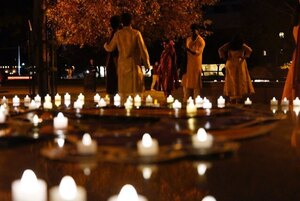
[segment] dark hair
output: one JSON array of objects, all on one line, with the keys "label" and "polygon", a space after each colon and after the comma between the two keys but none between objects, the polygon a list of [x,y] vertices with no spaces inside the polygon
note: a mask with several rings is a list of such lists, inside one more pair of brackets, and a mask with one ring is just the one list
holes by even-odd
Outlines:
[{"label": "dark hair", "polygon": [[239,35],[235,35],[229,44],[229,49],[232,50],[241,50],[243,46],[244,42],[244,41],[242,36],[238,34]]},{"label": "dark hair", "polygon": [[121,21],[120,16],[116,15],[115,15],[111,17],[110,20],[110,24],[113,30],[114,29],[115,30],[119,28],[121,24]]},{"label": "dark hair", "polygon": [[192,23],[194,24],[191,24],[190,29],[194,31],[194,30],[198,30],[199,28],[199,27],[196,23]]},{"label": "dark hair", "polygon": [[123,13],[121,16],[122,22],[124,26],[129,26],[131,23],[132,19],[132,15],[129,13]]}]

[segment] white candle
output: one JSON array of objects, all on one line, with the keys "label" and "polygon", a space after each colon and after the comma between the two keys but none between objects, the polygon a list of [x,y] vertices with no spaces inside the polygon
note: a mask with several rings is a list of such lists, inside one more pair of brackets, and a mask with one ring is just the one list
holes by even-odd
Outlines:
[{"label": "white candle", "polygon": [[124,104],[126,110],[128,110],[132,109],[133,105],[132,100],[129,99],[129,96]]},{"label": "white candle", "polygon": [[47,201],[47,186],[46,182],[42,180],[37,178],[35,174],[32,170],[27,169],[24,172],[21,179],[13,181],[12,186],[12,200],[15,201]]},{"label": "white candle", "polygon": [[189,97],[187,101],[187,104],[191,102],[195,102],[194,101],[192,97]]},{"label": "white candle", "polygon": [[84,105],[85,99],[85,97],[81,92],[78,96],[78,100],[80,100]]},{"label": "white candle", "polygon": [[27,107],[28,107],[31,101],[31,99],[27,94],[24,98],[24,106]]},{"label": "white candle", "polygon": [[117,195],[115,195],[109,198],[108,201],[147,201],[146,197],[142,196],[143,195],[138,195],[138,194],[133,186],[129,184],[127,184],[123,186],[119,194]]},{"label": "white candle", "polygon": [[192,113],[196,113],[197,112],[197,108],[193,102],[192,101],[188,103],[186,107],[186,112],[190,114]]},{"label": "white candle", "polygon": [[79,154],[87,155],[90,154],[96,154],[97,152],[97,142],[91,138],[90,134],[86,133],[83,136],[81,141],[77,142],[77,150]]},{"label": "white candle", "polygon": [[146,100],[146,104],[147,106],[152,105],[153,101],[153,97],[152,99],[151,95],[147,95]]},{"label": "white candle", "polygon": [[139,155],[145,156],[150,155],[154,155],[158,154],[159,148],[158,141],[156,139],[152,139],[150,135],[147,133],[145,133],[142,138],[142,140],[138,141],[137,144],[138,151]]},{"label": "white candle", "polygon": [[49,192],[50,196],[50,201],[86,201],[87,198],[86,191],[83,187],[79,186],[77,186],[74,180],[71,176],[64,176],[61,181],[59,187],[56,186],[51,188]]},{"label": "white candle", "polygon": [[40,120],[37,114],[36,113],[33,117],[32,122],[34,126],[38,126]]},{"label": "white candle", "polygon": [[54,102],[57,107],[59,107],[61,104],[61,96],[57,93],[54,98],[55,101]]},{"label": "white candle", "polygon": [[106,101],[105,101],[102,97],[98,103],[98,106],[101,107],[106,107],[107,105]]},{"label": "white candle", "polygon": [[201,201],[216,201],[216,198],[212,197],[214,196],[207,195],[209,196],[205,196]]},{"label": "white candle", "polygon": [[169,95],[167,98],[167,103],[170,104],[174,102],[174,99],[172,95]]},{"label": "white candle", "polygon": [[53,107],[52,102],[50,101],[45,101],[43,104],[43,108],[46,109],[52,109]]},{"label": "white candle", "polygon": [[116,106],[120,106],[121,104],[121,98],[119,94],[116,94],[114,97],[114,105]]},{"label": "white candle", "polygon": [[225,105],[225,99],[221,96],[220,96],[217,101],[217,105],[219,106],[220,105]]},{"label": "white candle", "polygon": [[8,101],[7,99],[4,95],[1,102],[2,102],[2,104],[6,103],[7,105]]},{"label": "white candle", "polygon": [[248,96],[244,103],[246,105],[252,105],[252,102]]},{"label": "white candle", "polygon": [[134,106],[138,108],[141,106],[141,97],[138,95],[137,94],[134,98]]},{"label": "white candle", "polygon": [[45,98],[44,96],[44,101],[50,101],[51,103],[52,99],[51,96],[48,94],[46,94]]},{"label": "white candle", "polygon": [[66,106],[67,108],[71,103],[71,97],[69,93],[66,93],[64,96],[64,103]]},{"label": "white candle", "polygon": [[37,106],[35,100],[31,100],[30,105],[29,103],[29,108],[30,110],[37,109]]},{"label": "white candle", "polygon": [[[0,116],[0,123],[5,123],[6,119],[6,115],[3,107],[1,105]],[[2,108],[3,108],[3,109],[2,110]]]},{"label": "white candle", "polygon": [[293,101],[293,106],[300,106],[300,101],[298,97],[296,97]]},{"label": "white candle", "polygon": [[34,98],[35,102],[37,103],[37,102],[41,103],[41,97],[37,94]]},{"label": "white candle", "polygon": [[83,102],[80,100],[78,99],[74,102],[73,107],[76,109],[82,109],[83,107]]},{"label": "white candle", "polygon": [[13,106],[17,107],[18,106],[20,105],[20,98],[16,95],[15,95],[12,100],[13,104]]},{"label": "white candle", "polygon": [[56,118],[55,116],[53,120],[53,125],[55,129],[60,130],[67,129],[68,125],[68,118],[66,117],[64,117],[63,113],[59,112]]},{"label": "white candle", "polygon": [[173,108],[176,109],[180,109],[182,106],[181,102],[180,102],[176,99],[172,105]]},{"label": "white candle", "polygon": [[286,97],[281,101],[281,105],[284,106],[288,106],[289,104],[289,99],[288,101]]},{"label": "white candle", "polygon": [[270,101],[270,105],[273,106],[271,105],[276,106],[278,105],[278,99],[277,101],[275,97],[273,97]]},{"label": "white candle", "polygon": [[101,98],[99,94],[97,92],[94,97],[94,102],[97,103],[99,102]]},{"label": "white candle", "polygon": [[198,95],[195,100],[195,104],[197,108],[199,108],[203,107],[203,102],[204,102],[200,95]]},{"label": "white candle", "polygon": [[197,148],[209,148],[211,147],[213,143],[213,139],[212,135],[206,133],[206,132],[203,128],[199,128],[201,129],[198,129],[197,134],[192,136],[192,142],[194,147]]},{"label": "white candle", "polygon": [[212,108],[212,104],[208,99],[204,98],[203,103],[203,108],[206,109],[211,109]]}]

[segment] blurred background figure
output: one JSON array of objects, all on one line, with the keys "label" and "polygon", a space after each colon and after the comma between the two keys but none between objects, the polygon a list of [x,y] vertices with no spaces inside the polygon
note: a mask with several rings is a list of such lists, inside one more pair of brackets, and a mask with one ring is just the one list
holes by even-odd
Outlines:
[{"label": "blurred background figure", "polygon": [[152,81],[150,90],[155,91],[155,90],[159,90],[160,92],[161,87],[160,83],[160,79],[159,78],[161,73],[160,70],[159,62],[155,62],[154,66],[153,64],[152,73]]},{"label": "blurred background figure", "polygon": [[224,96],[229,97],[231,102],[234,103],[241,101],[242,97],[248,95],[255,93],[249,73],[247,66],[246,59],[250,57],[252,50],[250,47],[245,44],[243,39],[240,35],[236,35],[231,42],[225,44],[218,50],[220,58],[226,60],[225,68],[226,68],[225,78],[224,91]]}]

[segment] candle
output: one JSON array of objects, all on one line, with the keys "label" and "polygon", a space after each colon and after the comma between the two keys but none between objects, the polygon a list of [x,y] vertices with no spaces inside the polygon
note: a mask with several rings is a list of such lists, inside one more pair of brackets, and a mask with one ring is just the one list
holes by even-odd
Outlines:
[{"label": "candle", "polygon": [[296,97],[293,101],[293,106],[300,106],[300,101],[298,97]]},{"label": "candle", "polygon": [[142,196],[143,195],[138,195],[138,194],[133,186],[129,184],[127,184],[123,186],[119,194],[117,195],[115,195],[109,198],[108,201],[147,201],[146,197]]},{"label": "candle", "polygon": [[6,103],[7,105],[8,101],[7,99],[4,95],[1,102],[2,102],[2,104]]},{"label": "candle", "polygon": [[94,98],[94,102],[98,103],[99,102],[101,98],[99,94],[97,94],[99,93],[95,94]]},{"label": "candle", "polygon": [[98,106],[102,108],[102,107],[106,107],[107,106],[107,102],[102,98],[101,97],[98,103]]},{"label": "candle", "polygon": [[78,110],[83,108],[83,102],[80,100],[78,99],[74,102],[73,107]]},{"label": "candle", "polygon": [[252,102],[248,96],[244,103],[246,105],[251,105],[252,103]]},{"label": "candle", "polygon": [[187,104],[191,102],[194,102],[193,98],[190,96],[187,101]]},{"label": "candle", "polygon": [[31,100],[31,101],[28,107],[29,107],[30,110],[37,109],[37,105],[35,101],[36,100]]},{"label": "candle", "polygon": [[28,107],[31,101],[31,99],[27,94],[24,98],[24,106],[27,107]]},{"label": "candle", "polygon": [[38,124],[40,121],[40,120],[37,114],[36,113],[33,117],[32,122],[34,126],[38,126]]},{"label": "candle", "polygon": [[67,129],[68,125],[68,119],[66,116],[65,118],[62,112],[59,112],[56,118],[55,116],[53,120],[53,125],[55,129],[60,130]]},{"label": "candle", "polygon": [[199,128],[201,129],[198,129],[197,134],[192,136],[192,143],[195,148],[209,148],[211,147],[213,143],[213,139],[212,135],[206,133],[206,132],[203,128]]},{"label": "candle", "polygon": [[41,97],[37,94],[34,98],[35,102],[41,102]]},{"label": "candle", "polygon": [[142,101],[140,96],[138,95],[137,94],[134,98],[134,106],[138,108],[141,106],[141,101]]},{"label": "candle", "polygon": [[44,101],[48,101],[51,102],[52,100],[51,96],[48,94],[44,97]]},{"label": "candle", "polygon": [[47,100],[47,101],[44,102],[43,107],[45,109],[52,109],[53,105],[52,106],[52,102]]},{"label": "candle", "polygon": [[13,181],[12,186],[12,200],[15,201],[47,201],[47,187],[46,182],[42,180],[37,178],[35,174],[32,170],[28,169],[24,171],[22,176],[20,180],[17,180]]},{"label": "candle", "polygon": [[108,94],[106,94],[104,99],[107,105],[111,104],[110,103],[110,98]]},{"label": "candle", "polygon": [[77,150],[79,154],[85,154],[83,155],[92,154],[96,154],[97,152],[97,142],[94,140],[92,140],[90,134],[86,133],[83,136],[81,141],[77,142]]},{"label": "candle", "polygon": [[54,98],[55,102],[55,104],[58,108],[61,104],[61,96],[57,93]]},{"label": "candle", "polygon": [[138,151],[139,155],[146,156],[150,155],[154,155],[158,154],[159,148],[158,141],[156,139],[152,139],[150,135],[147,133],[145,133],[142,138],[142,140],[138,141],[137,144]]},{"label": "candle", "polygon": [[120,106],[121,102],[121,98],[119,94],[116,94],[114,97],[114,105],[116,106]]},{"label": "candle", "polygon": [[174,99],[172,95],[169,95],[167,98],[167,103],[170,104],[174,102]]},{"label": "candle", "polygon": [[6,115],[4,110],[5,110],[1,105],[0,116],[0,123],[5,123],[6,119]]},{"label": "candle", "polygon": [[225,104],[225,99],[221,96],[220,96],[217,101],[218,108],[220,106],[224,106]]},{"label": "candle", "polygon": [[50,197],[50,201],[86,201],[87,198],[86,191],[83,187],[79,186],[77,186],[74,180],[71,176],[64,176],[61,181],[58,187],[56,186],[52,187],[49,191]]},{"label": "candle", "polygon": [[273,106],[277,106],[278,104],[278,99],[277,101],[275,97],[273,97],[270,101],[270,105]]},{"label": "candle", "polygon": [[182,106],[181,102],[180,102],[176,99],[172,105],[173,108],[176,109],[180,109]]},{"label": "candle", "polygon": [[206,109],[211,109],[212,108],[212,104],[208,99],[204,98],[203,103],[203,108]]},{"label": "candle", "polygon": [[67,108],[71,103],[71,97],[69,93],[67,92],[64,96],[64,103]]},{"label": "candle", "polygon": [[78,96],[78,100],[80,100],[84,105],[85,99],[85,97],[81,92]]},{"label": "candle", "polygon": [[132,105],[132,100],[129,99],[129,96],[124,104],[126,110],[128,110],[132,109],[133,103]]},{"label": "candle", "polygon": [[152,99],[151,95],[148,95],[146,98],[146,106],[148,106],[152,105],[153,101],[153,97]]},{"label": "candle", "polygon": [[18,106],[20,105],[20,98],[16,95],[15,95],[12,100],[13,104],[13,106],[17,107]]},{"label": "candle", "polygon": [[275,114],[278,108],[278,106],[276,105],[271,105],[271,107],[270,108],[273,113],[274,114]]},{"label": "candle", "polygon": [[288,106],[289,104],[289,99],[288,101],[286,97],[283,97],[285,98],[281,101],[281,105],[284,106]]},{"label": "candle", "polygon": [[186,112],[190,114],[191,113],[196,113],[197,111],[197,107],[195,106],[193,101],[192,101],[188,103],[186,107]]},{"label": "candle", "polygon": [[207,195],[209,196],[205,196],[201,201],[216,201],[216,200],[213,196]]},{"label": "candle", "polygon": [[202,98],[201,99],[200,95],[198,95],[195,100],[196,107],[199,108],[203,107],[203,102],[204,102]]}]

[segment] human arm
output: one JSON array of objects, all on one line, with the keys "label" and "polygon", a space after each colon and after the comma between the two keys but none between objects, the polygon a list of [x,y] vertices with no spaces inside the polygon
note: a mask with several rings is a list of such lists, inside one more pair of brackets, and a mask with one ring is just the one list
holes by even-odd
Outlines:
[{"label": "human arm", "polygon": [[140,32],[137,33],[137,38],[139,50],[140,52],[141,58],[146,70],[146,72],[148,72],[150,68],[150,61],[149,56],[146,45],[145,45],[144,41]]},{"label": "human arm", "polygon": [[218,50],[219,57],[222,59],[226,60],[228,56],[229,43],[225,43],[227,44],[222,45]]},{"label": "human arm", "polygon": [[110,52],[114,51],[117,47],[117,36],[115,33],[110,42],[106,42],[104,45],[104,49],[108,52]]},{"label": "human arm", "polygon": [[244,54],[244,58],[249,58],[252,52],[252,50],[248,45],[244,44],[243,43]]}]

